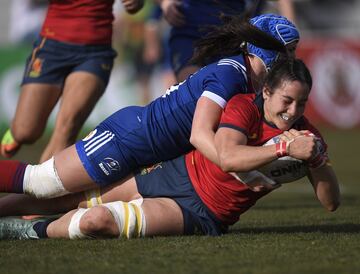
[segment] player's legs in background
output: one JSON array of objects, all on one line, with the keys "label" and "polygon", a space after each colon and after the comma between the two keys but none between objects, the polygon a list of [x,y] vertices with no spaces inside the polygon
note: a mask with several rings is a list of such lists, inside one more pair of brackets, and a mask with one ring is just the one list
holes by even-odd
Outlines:
[{"label": "player's legs in background", "polygon": [[171,66],[173,70],[176,77],[177,82],[181,82],[185,80],[189,75],[194,73],[199,70],[199,66],[191,64],[190,63],[191,58],[194,52],[194,41],[201,37],[183,34],[177,34],[173,33],[170,37],[169,42],[169,51]]},{"label": "player's legs in background", "polygon": [[104,92],[105,86],[102,80],[94,74],[88,72],[78,71],[70,74],[66,79],[64,86],[62,98],[53,133],[50,140],[41,157],[40,162],[43,162],[48,159],[56,153],[74,143],[79,132],[85,121],[88,117],[97,102]]},{"label": "player's legs in background", "polygon": [[22,144],[29,144],[33,143],[40,138],[44,131],[49,116],[57,102],[61,94],[61,90],[60,86],[47,84],[32,83],[22,85],[20,97],[17,106],[15,116],[11,124],[10,133],[8,133],[8,139],[2,141],[1,150],[1,154],[5,157],[9,157],[13,156]]}]

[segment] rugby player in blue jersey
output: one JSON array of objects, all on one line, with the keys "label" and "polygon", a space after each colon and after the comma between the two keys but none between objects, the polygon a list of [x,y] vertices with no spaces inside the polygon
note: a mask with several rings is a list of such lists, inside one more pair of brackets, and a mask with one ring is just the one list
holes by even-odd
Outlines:
[{"label": "rugby player in blue jersey", "polygon": [[205,66],[182,83],[171,87],[164,95],[144,107],[127,107],[118,111],[98,125],[88,136],[74,145],[58,153],[54,157],[40,165],[28,165],[13,161],[0,161],[0,192],[26,193],[39,198],[47,198],[64,195],[70,192],[78,192],[100,186],[105,186],[124,179],[141,167],[177,157],[195,148],[213,162],[218,163],[214,137],[223,109],[230,98],[239,93],[252,93],[260,88],[267,71],[280,54],[293,56],[293,51],[299,38],[299,34],[295,26],[285,18],[277,15],[268,14],[253,18],[250,22],[241,18],[233,17],[228,18],[223,26],[219,27],[199,44],[199,48],[194,60],[199,63],[206,64],[214,58],[223,58],[218,61]]}]

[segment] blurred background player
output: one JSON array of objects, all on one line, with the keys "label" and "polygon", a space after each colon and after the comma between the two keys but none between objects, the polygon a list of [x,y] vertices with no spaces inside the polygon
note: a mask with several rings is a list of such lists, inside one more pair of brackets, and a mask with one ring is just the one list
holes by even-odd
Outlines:
[{"label": "blurred background player", "polygon": [[[22,82],[21,93],[17,106],[15,115],[10,128],[4,135],[1,142],[1,154],[5,157],[11,157],[18,151],[22,144],[30,144],[42,137],[49,115],[61,97],[60,106],[52,136],[47,146],[41,155],[40,162],[47,160],[55,153],[74,143],[78,133],[82,126],[106,88],[116,54],[111,45],[113,16],[112,9],[114,0],[99,1],[93,0],[84,0],[58,1],[49,1],[48,11],[39,36],[27,61]],[[128,13],[133,13],[142,8],[143,0],[121,0]]]},{"label": "blurred background player", "polygon": [[168,25],[162,19],[161,9],[151,1],[145,1],[144,6],[141,11],[134,15],[129,15],[121,12],[114,22],[114,29],[116,34],[114,38],[114,44],[116,49],[120,56],[120,61],[124,64],[131,68],[131,73],[126,81],[130,82],[134,82],[138,83],[139,101],[139,105],[145,105],[149,103],[153,97],[155,98],[161,94],[153,94],[151,81],[152,76],[157,72],[156,86],[163,86],[167,88],[176,83],[171,69],[167,63],[169,63],[168,57],[168,50],[164,40],[167,36]]},{"label": "blurred background player", "polygon": [[[221,154],[225,153],[227,163],[222,169],[195,150],[184,156],[143,169],[123,184],[104,189],[85,203],[83,194],[40,201],[32,198],[9,201],[7,197],[0,199],[1,214],[19,214],[27,212],[51,214],[73,210],[56,221],[51,220],[24,221],[11,218],[0,219],[0,238],[31,238],[54,237],[70,238],[123,237],[128,238],[159,235],[174,235],[191,234],[220,235],[228,230],[229,226],[237,222],[242,214],[254,205],[258,199],[272,191],[277,186],[272,184],[271,180],[258,172],[251,180],[242,181],[227,172],[252,172],[263,165],[288,155],[307,162],[309,169],[309,179],[314,189],[317,198],[326,210],[335,211],[339,205],[340,196],[337,178],[329,162],[326,144],[318,132],[303,115],[312,85],[311,74],[301,60],[279,60],[270,72],[260,94],[240,94],[233,97],[224,111],[216,136]],[[282,133],[284,140],[275,145],[261,146],[264,142]],[[315,136],[306,135],[304,130],[310,130]],[[317,146],[317,139],[321,140],[321,145]],[[224,139],[227,143],[224,150]],[[76,209],[79,203],[82,208]]]},{"label": "blurred background player", "polygon": [[[185,80],[191,74],[197,71],[200,67],[189,62],[194,52],[195,42],[206,35],[210,31],[209,27],[221,24],[220,15],[245,15],[247,12],[251,17],[259,14],[265,5],[265,1],[253,0],[255,1],[244,1],[224,0],[220,1],[214,0],[156,0],[163,12],[163,15],[171,26],[171,30],[168,45],[169,44],[172,67],[178,82]],[[291,21],[295,18],[291,0],[276,1],[281,15],[285,16]]]}]

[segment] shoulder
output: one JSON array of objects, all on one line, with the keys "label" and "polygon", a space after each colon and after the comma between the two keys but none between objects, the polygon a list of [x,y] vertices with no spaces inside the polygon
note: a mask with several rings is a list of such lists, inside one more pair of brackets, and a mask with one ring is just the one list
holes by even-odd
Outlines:
[{"label": "shoulder", "polygon": [[253,119],[261,117],[261,114],[255,102],[256,95],[254,94],[237,94],[230,99],[224,110],[224,116],[230,117],[228,116],[239,117],[237,118],[242,117],[243,120],[246,116],[249,119],[253,120]]},{"label": "shoulder", "polygon": [[246,68],[244,60],[242,56],[232,56],[234,57],[223,58],[216,62],[216,70],[219,71],[232,72],[236,73],[241,74],[246,78],[247,78],[246,72]]},{"label": "shoulder", "polygon": [[259,110],[256,103],[255,99],[257,98],[256,94],[244,94],[238,93],[240,94],[237,94],[230,99],[226,107],[227,109],[233,108],[241,110],[250,110],[255,111],[257,112]]}]

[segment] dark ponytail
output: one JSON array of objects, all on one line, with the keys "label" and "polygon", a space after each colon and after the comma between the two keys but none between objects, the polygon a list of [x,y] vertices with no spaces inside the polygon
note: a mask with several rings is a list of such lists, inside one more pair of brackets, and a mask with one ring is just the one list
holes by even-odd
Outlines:
[{"label": "dark ponytail", "polygon": [[210,31],[208,35],[196,42],[194,55],[190,61],[192,64],[202,66],[214,61],[214,59],[218,59],[235,55],[242,53],[246,53],[246,43],[250,43],[260,48],[286,53],[286,47],[279,41],[270,35],[260,30],[248,22],[250,18],[241,16],[229,16],[221,15],[221,17],[223,24],[219,26],[213,26],[209,27]]}]

